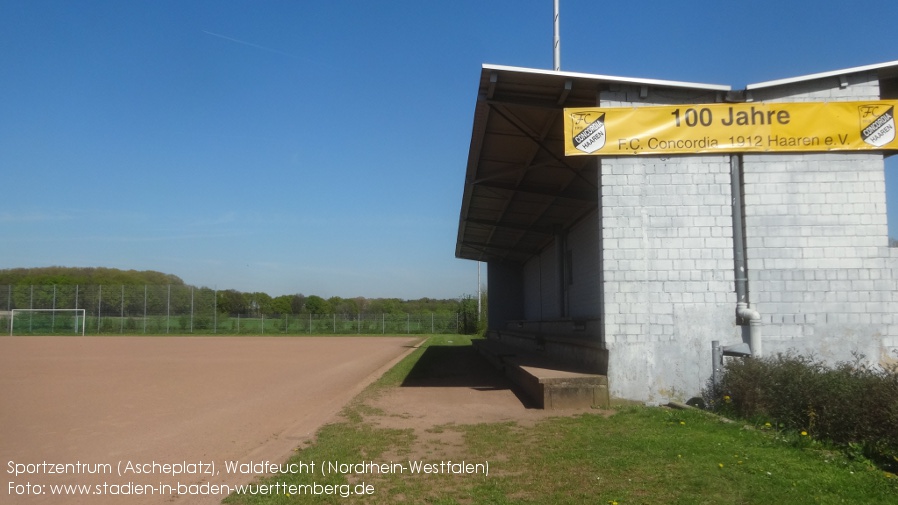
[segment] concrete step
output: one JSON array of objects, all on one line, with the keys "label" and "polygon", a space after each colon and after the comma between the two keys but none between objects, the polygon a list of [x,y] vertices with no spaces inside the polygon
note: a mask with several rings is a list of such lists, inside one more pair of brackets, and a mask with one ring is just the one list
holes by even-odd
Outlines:
[{"label": "concrete step", "polygon": [[473,341],[474,347],[489,361],[502,370],[512,381],[520,386],[539,408],[553,410],[580,408],[606,408],[610,406],[610,400],[607,377],[603,375],[573,369],[531,352],[521,351],[495,340],[487,339]]}]

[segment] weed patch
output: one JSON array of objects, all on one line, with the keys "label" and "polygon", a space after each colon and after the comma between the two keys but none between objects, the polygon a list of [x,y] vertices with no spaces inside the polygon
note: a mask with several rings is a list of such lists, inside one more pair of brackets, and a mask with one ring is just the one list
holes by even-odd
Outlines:
[{"label": "weed patch", "polygon": [[898,471],[898,366],[887,368],[868,366],[862,357],[830,367],[810,357],[787,354],[763,359],[730,360],[725,365],[720,383],[708,387],[705,393],[706,402],[716,412],[748,420],[759,427],[790,432],[798,445],[807,445],[814,441],[838,447],[853,457],[871,459],[892,472]]}]

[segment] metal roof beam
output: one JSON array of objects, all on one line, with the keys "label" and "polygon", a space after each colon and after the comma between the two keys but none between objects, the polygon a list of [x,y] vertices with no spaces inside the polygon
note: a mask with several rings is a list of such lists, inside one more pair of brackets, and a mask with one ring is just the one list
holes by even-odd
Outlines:
[{"label": "metal roof beam", "polygon": [[518,193],[524,193],[543,196],[588,202],[596,202],[598,198],[597,192],[573,190],[568,187],[564,189],[557,191],[548,190],[539,186],[518,184],[513,184],[483,181],[476,183],[478,187],[482,187],[501,190]]},{"label": "metal roof beam", "polygon": [[564,89],[560,95],[556,103],[557,106],[563,106],[566,100],[572,89],[573,85],[573,81],[570,78],[565,80]]},{"label": "metal roof beam", "polygon": [[512,116],[510,112],[503,111],[500,107],[490,106],[493,110],[516,128],[527,136],[530,140],[536,144],[552,158],[556,160],[560,166],[572,172],[576,176],[581,178],[589,185],[597,189],[599,188],[591,182],[585,179],[579,171],[570,166],[562,157],[560,157],[545,145],[544,139],[548,131],[540,138],[537,134],[529,131],[520,119]]},{"label": "metal roof beam", "polygon": [[530,248],[523,248],[516,246],[502,246],[494,244],[479,242],[472,242],[466,241],[462,243],[462,248],[466,246],[488,254],[489,251],[500,251],[520,253],[526,255],[531,256],[540,252],[540,249]]},{"label": "metal roof beam", "polygon": [[536,226],[532,226],[527,224],[496,221],[484,219],[470,218],[466,220],[469,224],[480,225],[504,229],[527,231],[543,235],[551,235],[555,232],[551,228]]}]

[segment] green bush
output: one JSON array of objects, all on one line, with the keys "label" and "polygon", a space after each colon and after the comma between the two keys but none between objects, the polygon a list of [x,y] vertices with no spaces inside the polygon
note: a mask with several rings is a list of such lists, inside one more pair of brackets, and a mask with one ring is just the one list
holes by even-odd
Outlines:
[{"label": "green bush", "polygon": [[781,355],[760,359],[731,359],[724,364],[719,384],[710,383],[704,392],[706,404],[712,409],[724,415],[752,421],[757,424],[806,434],[815,440],[836,445],[852,453],[861,454],[891,469],[898,469],[898,365],[883,367],[867,365],[862,355],[849,362],[843,362],[831,367],[816,359],[792,354]]}]

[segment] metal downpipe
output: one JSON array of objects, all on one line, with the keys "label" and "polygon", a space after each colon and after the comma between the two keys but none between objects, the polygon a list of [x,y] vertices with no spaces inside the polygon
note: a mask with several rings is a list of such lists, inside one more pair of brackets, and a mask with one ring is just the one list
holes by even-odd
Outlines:
[{"label": "metal downpipe", "polygon": [[737,324],[749,327],[749,345],[753,357],[761,357],[762,353],[761,334],[761,317],[759,312],[750,307],[748,299],[748,284],[744,238],[743,206],[742,197],[742,155],[732,155],[730,159],[733,232],[735,287],[737,298],[736,314]]}]

